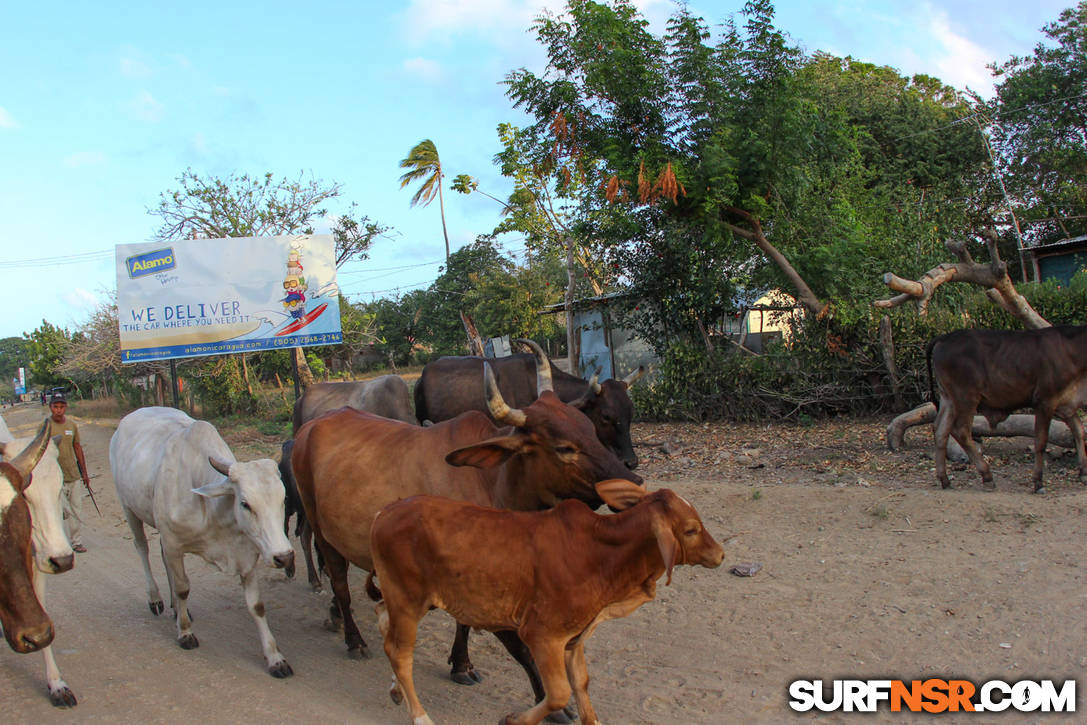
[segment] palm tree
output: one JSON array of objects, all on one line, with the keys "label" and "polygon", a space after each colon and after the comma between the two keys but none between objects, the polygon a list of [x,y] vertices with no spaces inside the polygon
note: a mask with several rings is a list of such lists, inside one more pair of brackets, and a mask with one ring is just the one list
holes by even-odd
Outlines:
[{"label": "palm tree", "polygon": [[412,198],[410,203],[413,207],[420,204],[425,206],[432,202],[436,194],[439,200],[446,252],[446,263],[449,259],[449,243],[444,214],[444,203],[442,195],[441,184],[443,175],[439,156],[435,144],[429,139],[424,139],[411,149],[408,156],[400,162],[400,167],[410,169],[400,177],[401,188],[420,180],[421,185]]}]

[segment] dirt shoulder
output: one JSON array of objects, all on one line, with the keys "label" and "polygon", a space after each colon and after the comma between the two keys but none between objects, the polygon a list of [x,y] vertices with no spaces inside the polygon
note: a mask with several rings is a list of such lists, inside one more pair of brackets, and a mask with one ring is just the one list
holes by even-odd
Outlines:
[{"label": "dirt shoulder", "polygon": [[[998,490],[982,491],[973,472],[960,467],[952,491],[936,489],[926,444],[917,439],[902,453],[890,453],[882,446],[882,422],[846,421],[809,427],[639,425],[635,435],[650,487],[672,487],[695,504],[711,532],[728,540],[724,567],[717,570],[678,568],[672,585],[628,618],[603,624],[587,645],[593,702],[605,723],[775,723],[796,717],[787,707],[787,684],[796,678],[957,676],[972,679],[1075,678],[1087,663],[1087,619],[1083,556],[1087,532],[1087,495],[1066,458],[1049,462],[1046,497],[1028,494],[1029,464],[1025,441],[999,441],[990,446]],[[364,662],[347,660],[342,639],[322,628],[330,598],[269,569],[262,584],[270,625],[297,676],[280,682],[265,674],[257,636],[237,581],[188,556],[198,650],[180,650],[169,615],[153,617],[147,607],[143,576],[115,497],[108,464],[109,421],[82,420],[74,404],[102,517],[87,502],[84,540],[89,548],[71,573],[49,578],[47,608],[57,624],[56,654],[61,671],[81,702],[74,711],[57,711],[48,704],[40,655],[0,654],[0,691],[12,722],[409,722],[407,712],[388,699],[389,670],[359,571],[351,575],[357,619],[375,656]],[[531,700],[526,681],[492,636],[473,634],[471,655],[488,680],[474,688],[455,685],[446,677],[453,622],[437,611],[425,618],[414,658],[417,689],[434,722],[452,724],[490,722]],[[28,435],[45,412],[29,407],[3,413],[14,434]],[[230,441],[243,459],[278,451],[278,441]],[[764,569],[749,579],[728,574],[729,565],[759,561]],[[159,587],[167,587],[160,560],[151,556]],[[909,721],[908,717],[883,713],[865,721]]]}]

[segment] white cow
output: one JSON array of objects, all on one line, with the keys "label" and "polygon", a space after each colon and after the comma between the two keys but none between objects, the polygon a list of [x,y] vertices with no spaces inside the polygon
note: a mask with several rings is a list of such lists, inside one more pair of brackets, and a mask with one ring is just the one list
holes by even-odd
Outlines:
[{"label": "white cow", "polygon": [[159,530],[162,556],[171,588],[171,603],[175,611],[179,645],[187,650],[198,646],[186,605],[190,588],[183,561],[184,553],[195,553],[225,572],[234,572],[241,578],[249,612],[256,622],[269,674],[282,678],[294,673],[279,650],[268,626],[258,586],[257,565],[260,559],[279,569],[293,564],[294,553],[283,529],[285,491],[275,461],[267,459],[239,463],[211,424],[193,419],[176,409],[152,407],[137,410],[122,419],[110,443],[110,462],[119,500],[133,534],[146,577],[149,608],[156,615],[163,611],[163,602],[150,568],[144,523]]},{"label": "white cow", "polygon": [[[32,545],[35,562],[33,585],[39,602],[45,607],[45,574],[57,574],[73,569],[74,554],[64,530],[62,519],[61,488],[63,477],[58,461],[58,452],[54,443],[50,442],[43,456],[33,471],[33,484],[25,489],[24,495],[28,502],[32,520]],[[76,696],[62,678],[50,645],[42,649],[48,690],[52,704],[61,707],[71,707],[77,704]],[[25,449],[32,441],[31,437],[0,442],[0,454],[6,459]],[[9,434],[5,425],[0,435]]]}]

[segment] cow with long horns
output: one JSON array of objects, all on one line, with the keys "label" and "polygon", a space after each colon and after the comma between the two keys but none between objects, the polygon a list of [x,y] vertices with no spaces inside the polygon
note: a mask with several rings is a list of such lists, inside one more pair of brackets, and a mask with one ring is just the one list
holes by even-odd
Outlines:
[{"label": "cow with long horns", "polygon": [[[498,428],[489,417],[477,411],[466,412],[452,420],[422,428],[345,408],[304,424],[297,435],[291,462],[300,496],[326,564],[349,651],[359,657],[367,648],[351,615],[347,573],[349,563],[373,572],[369,527],[377,511],[396,500],[419,494],[439,495],[484,506],[528,511],[549,508],[564,499],[579,499],[595,509],[603,503],[593,484],[607,478],[622,478],[640,485],[641,481],[596,436],[592,424],[581,411],[561,401],[553,390],[547,356],[540,355],[537,362],[538,399],[523,408],[511,407],[502,397],[489,364],[481,367],[491,416],[506,428]],[[514,632],[496,633],[506,647],[526,670],[538,701],[545,695],[529,651]],[[467,629],[461,627],[451,658],[454,680],[478,681],[467,654]]]},{"label": "cow with long horns", "polygon": [[24,492],[32,482],[31,473],[45,452],[49,442],[47,425],[44,424],[30,444],[10,461],[0,462],[0,623],[9,646],[16,652],[27,653],[42,649],[50,645],[54,637],[53,625],[36,595],[33,583],[32,526],[29,506]]}]

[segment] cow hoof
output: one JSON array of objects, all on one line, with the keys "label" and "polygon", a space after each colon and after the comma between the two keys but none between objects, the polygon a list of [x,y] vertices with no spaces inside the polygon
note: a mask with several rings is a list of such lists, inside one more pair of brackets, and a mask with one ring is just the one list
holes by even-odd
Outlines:
[{"label": "cow hoof", "polygon": [[77,705],[77,699],[73,692],[65,685],[50,691],[50,701],[53,706],[58,707],[73,707]]},{"label": "cow hoof", "polygon": [[281,661],[269,667],[268,670],[269,674],[278,679],[286,678],[291,676],[294,674],[292,669],[286,660],[281,660]]},{"label": "cow hoof", "polygon": [[1047,493],[1045,487],[1038,487],[1033,490],[1033,493],[1039,495],[1043,495]]},{"label": "cow hoof", "polygon": [[365,644],[364,644],[348,648],[348,657],[353,660],[361,660],[368,659],[370,655],[369,651]]},{"label": "cow hoof", "polygon": [[573,723],[576,719],[576,712],[570,712],[569,707],[557,710],[556,710],[551,713],[545,718],[548,722],[566,724]]},{"label": "cow hoof", "polygon": [[179,638],[178,643],[183,649],[190,650],[199,647],[199,643],[195,635],[190,633]]},{"label": "cow hoof", "polygon": [[316,594],[320,594],[324,592],[323,585],[319,582],[310,582],[312,592]]},{"label": "cow hoof", "polygon": [[164,611],[164,605],[163,601],[159,600],[153,602],[149,602],[148,606],[152,614],[156,616],[160,614]]},{"label": "cow hoof", "polygon": [[453,681],[458,684],[471,686],[482,682],[484,678],[480,673],[470,666],[466,671],[451,671],[450,676]]}]

